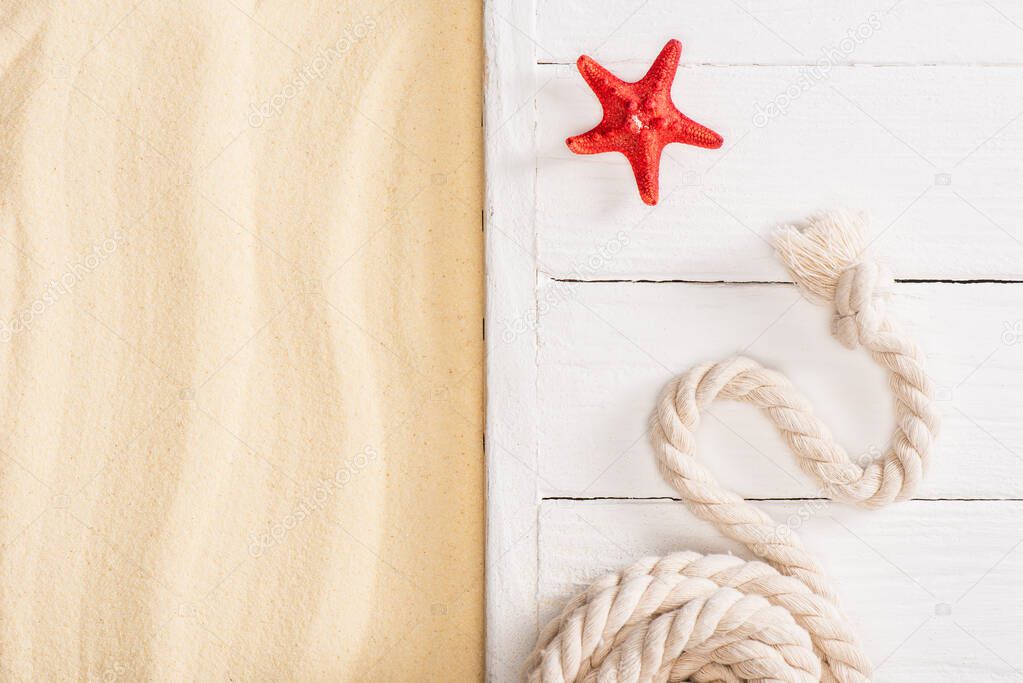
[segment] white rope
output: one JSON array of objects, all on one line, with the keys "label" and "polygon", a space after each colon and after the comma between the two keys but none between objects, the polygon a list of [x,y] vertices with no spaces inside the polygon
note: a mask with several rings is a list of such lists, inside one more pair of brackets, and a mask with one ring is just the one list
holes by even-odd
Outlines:
[{"label": "white rope", "polygon": [[819,482],[824,496],[872,508],[909,497],[924,474],[939,422],[918,348],[898,332],[884,305],[892,281],[883,267],[861,260],[864,227],[858,215],[820,214],[797,226],[784,226],[775,237],[776,250],[799,288],[812,300],[834,306],[833,334],[848,348],[865,347],[877,363],[887,370],[896,405],[896,428],[887,453],[864,467],[854,461],[812,413],[809,403],[784,376],[742,356],[696,367],[666,386],[652,420],[652,440],[662,473],[697,517],[715,524],[724,535],[742,542],[764,562],[686,552],[642,560],[623,571],[603,577],[578,596],[544,629],[526,667],[530,681],[548,683],[579,681],[610,683],[651,681],[831,681],[846,683],[869,681],[872,669],[836,599],[838,594],[820,566],[790,530],[721,485],[694,456],[695,434],[701,411],[718,398],[746,402],[759,407],[777,427],[804,471]]}]

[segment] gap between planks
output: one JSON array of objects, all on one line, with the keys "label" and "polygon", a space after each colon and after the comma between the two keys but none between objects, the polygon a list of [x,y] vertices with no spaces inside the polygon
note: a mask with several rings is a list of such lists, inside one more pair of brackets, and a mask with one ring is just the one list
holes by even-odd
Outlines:
[{"label": "gap between planks", "polygon": [[[540,499],[541,502],[552,501],[585,502],[616,501],[668,501],[683,502],[682,498],[667,496],[602,496],[584,497],[562,496],[545,496]],[[975,497],[968,498],[954,497],[914,497],[901,502],[1023,502],[1023,498]],[[794,502],[817,501],[839,502],[828,498],[816,497],[749,497],[742,500],[753,502]]]},{"label": "gap between planks", "polygon": [[[544,273],[539,273],[545,278],[554,282],[576,284],[608,284],[625,283],[648,284],[667,284],[676,283],[680,284],[729,285],[773,285],[794,286],[794,282],[788,281],[766,280],[722,280],[672,279],[616,279],[612,278],[584,279],[563,278]],[[965,279],[915,278],[895,278],[894,282],[902,284],[959,284],[963,285],[980,284],[1023,284],[1023,279],[995,279],[987,278]]]},{"label": "gap between planks", "polygon": [[[855,62],[829,62],[828,66],[832,68],[939,68],[956,67],[979,68],[1022,68],[1023,63],[1013,62]],[[678,68],[704,67],[717,68],[741,68],[750,67],[773,68],[817,68],[820,64],[807,62],[688,62],[682,61]],[[570,60],[538,60],[535,65],[543,67],[551,67],[574,66],[577,62]],[[630,60],[610,60],[601,63],[605,66],[644,64],[649,64],[649,60],[632,59]]]}]

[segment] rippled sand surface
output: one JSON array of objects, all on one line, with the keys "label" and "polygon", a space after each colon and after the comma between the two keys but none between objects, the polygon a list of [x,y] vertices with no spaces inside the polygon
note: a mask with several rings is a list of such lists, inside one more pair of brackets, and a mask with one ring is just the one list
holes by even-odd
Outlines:
[{"label": "rippled sand surface", "polygon": [[460,2],[110,1],[27,0],[4,3],[0,10],[0,374],[0,680],[206,681],[469,680],[479,678],[482,664],[482,306],[480,9]]}]

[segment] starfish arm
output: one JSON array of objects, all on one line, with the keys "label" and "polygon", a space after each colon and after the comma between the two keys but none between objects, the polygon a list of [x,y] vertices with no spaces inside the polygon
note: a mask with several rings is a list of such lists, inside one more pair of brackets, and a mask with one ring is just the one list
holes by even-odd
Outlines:
[{"label": "starfish arm", "polygon": [[604,132],[602,125],[582,134],[570,137],[566,140],[566,144],[572,152],[579,154],[596,154],[610,151],[614,151],[613,138],[614,137]]},{"label": "starfish arm", "polygon": [[601,100],[603,95],[611,90],[616,86],[623,85],[624,82],[587,55],[581,55],[577,61],[577,68],[593,91]]},{"label": "starfish arm", "polygon": [[720,148],[723,143],[723,137],[714,131],[690,119],[679,112],[667,129],[669,142],[676,142],[705,148],[714,149]]},{"label": "starfish arm", "polygon": [[649,144],[639,145],[627,151],[623,151],[630,162],[641,198],[647,205],[656,205],[659,198],[659,166],[662,149],[662,145],[651,142]]},{"label": "starfish arm", "polygon": [[679,64],[682,48],[681,42],[676,39],[671,39],[664,47],[653,63],[641,82],[648,85],[652,90],[669,93]]}]

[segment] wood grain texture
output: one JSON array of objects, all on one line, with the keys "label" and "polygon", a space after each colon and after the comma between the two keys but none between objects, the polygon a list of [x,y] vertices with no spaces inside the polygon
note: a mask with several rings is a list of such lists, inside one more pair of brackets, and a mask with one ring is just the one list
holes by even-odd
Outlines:
[{"label": "wood grain texture", "polygon": [[[876,668],[876,683],[1016,681],[1023,679],[1023,655],[1019,647],[1019,613],[1023,608],[1023,595],[1018,588],[1018,577],[1023,568],[1023,502],[943,502],[915,501],[872,512],[816,502],[770,502],[761,504],[776,520],[790,524],[835,579],[842,596],[844,606]],[[542,618],[551,618],[566,600],[606,572],[619,570],[642,557],[662,555],[681,550],[749,555],[741,546],[722,538],[713,527],[693,517],[681,503],[641,501],[545,501],[541,507],[539,599]]]},{"label": "wood grain texture", "polygon": [[[874,457],[886,448],[893,425],[893,405],[884,374],[865,353],[847,350],[829,336],[829,312],[802,299],[793,285],[700,285],[677,283],[563,283],[546,281],[538,290],[542,308],[539,400],[541,405],[540,472],[543,494],[566,496],[677,496],[661,478],[645,433],[648,419],[662,385],[691,366],[742,352],[787,375],[808,397],[815,410],[852,455]],[[1023,285],[914,283],[898,285],[890,308],[923,348],[944,420],[934,464],[917,496],[927,497],[1022,498],[1023,492],[1023,427],[1018,420],[1018,398],[1023,390],[1023,336],[1015,333],[1023,306]],[[816,485],[800,472],[792,456],[767,419],[750,406],[721,402],[710,407],[697,435],[698,453],[726,486],[747,497],[799,497],[820,495]]]},{"label": "wood grain texture", "polygon": [[[840,67],[818,81],[795,67],[692,67],[678,72],[673,95],[682,112],[725,135],[723,150],[705,150],[679,145],[668,146],[661,164],[661,202],[654,208],[640,202],[627,161],[618,153],[579,157],[565,148],[564,137],[586,130],[600,119],[600,106],[573,66],[544,66],[540,77],[546,84],[538,99],[537,223],[540,268],[551,276],[576,279],[784,280],[786,276],[770,252],[769,237],[776,225],[831,206],[868,209],[872,218],[872,247],[884,253],[898,278],[1023,279],[1023,175],[1018,161],[1023,155],[1023,69],[968,67]],[[611,257],[598,258],[620,234],[628,234],[630,242]],[[619,70],[625,78],[642,76],[643,64]]]},{"label": "wood grain texture", "polygon": [[[493,681],[516,680],[521,663],[530,651],[537,628],[536,617],[537,526],[536,429],[536,336],[523,333],[507,339],[494,334],[488,321],[486,333],[487,370],[485,447],[487,472],[486,590],[488,597],[486,663],[486,679]],[[532,157],[534,129],[530,106],[536,91],[531,68],[533,46],[522,34],[506,30],[504,22],[513,21],[529,28],[531,19],[528,2],[506,7],[492,1],[486,4],[485,23],[486,64],[485,139],[487,183],[485,206],[487,320],[535,320],[535,260],[532,253],[534,223],[532,213],[521,208],[533,206],[533,178],[528,174],[508,174],[503,169],[518,167]]]},{"label": "wood grain texture", "polygon": [[[540,62],[572,63],[583,52],[607,62],[642,62],[644,58],[636,47],[656,45],[669,36],[682,39],[686,48],[682,58],[688,63],[745,64],[813,64],[823,57],[841,63],[892,64],[948,63],[1023,64],[1023,8],[1006,0],[940,0],[932,3],[915,0],[826,0],[810,3],[793,0],[728,0],[702,3],[697,0],[635,0],[627,3],[613,0],[537,0],[537,55]],[[862,37],[850,48],[849,39],[858,34]]]}]

